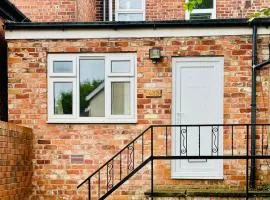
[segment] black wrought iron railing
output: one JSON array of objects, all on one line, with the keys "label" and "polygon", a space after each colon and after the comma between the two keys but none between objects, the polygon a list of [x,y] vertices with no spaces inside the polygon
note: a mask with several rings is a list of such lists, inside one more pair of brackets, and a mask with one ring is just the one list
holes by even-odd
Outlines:
[{"label": "black wrought iron railing", "polygon": [[[270,149],[269,151],[270,124],[208,124],[206,125],[153,125],[149,127],[142,133],[129,143],[120,151],[80,184],[77,188],[79,188],[85,184],[88,186],[88,199],[104,199],[107,197],[135,174],[147,164],[151,162],[151,179],[150,183],[151,189],[150,193],[152,197],[154,193],[154,160],[171,160],[204,159],[225,160],[229,159],[234,160],[245,160],[246,198],[249,198],[249,161],[254,160],[260,162],[264,161],[268,162],[270,158]],[[256,140],[255,155],[251,155],[252,150],[251,141],[251,128],[256,128]]]}]

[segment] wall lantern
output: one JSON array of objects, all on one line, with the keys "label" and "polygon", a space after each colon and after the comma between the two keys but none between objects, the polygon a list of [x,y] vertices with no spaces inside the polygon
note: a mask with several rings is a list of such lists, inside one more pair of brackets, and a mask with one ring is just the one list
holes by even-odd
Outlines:
[{"label": "wall lantern", "polygon": [[159,60],[161,59],[161,52],[160,48],[154,47],[150,49],[149,52],[149,57],[152,61],[152,62],[156,64],[158,61]]}]

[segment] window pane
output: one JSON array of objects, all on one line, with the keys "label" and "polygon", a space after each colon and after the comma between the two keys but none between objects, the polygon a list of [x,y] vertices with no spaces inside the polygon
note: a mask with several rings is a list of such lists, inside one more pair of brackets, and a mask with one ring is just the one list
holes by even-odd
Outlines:
[{"label": "window pane", "polygon": [[111,66],[111,72],[114,73],[129,73],[130,71],[130,61],[112,61]]},{"label": "window pane", "polygon": [[211,19],[211,13],[191,13],[190,16],[191,21],[192,20],[207,19]]},{"label": "window pane", "polygon": [[111,88],[112,86],[111,92],[112,90],[112,115],[130,115],[130,83],[128,82],[113,82]]},{"label": "window pane", "polygon": [[104,117],[105,115],[105,95],[104,90],[105,86],[104,82],[105,74],[105,64],[104,60],[100,59],[101,60],[92,60],[88,59],[90,60],[80,60],[80,78],[79,76],[80,82],[80,116],[83,117]]},{"label": "window pane", "polygon": [[213,1],[215,0],[204,0],[201,2],[203,3],[199,5],[195,8],[198,9],[209,9],[213,8]]},{"label": "window pane", "polygon": [[72,82],[55,82],[54,85],[54,114],[59,115],[67,114],[71,114],[73,113],[72,108],[72,86],[73,86]]},{"label": "window pane", "polygon": [[119,0],[119,8],[122,9],[142,9],[142,0]]},{"label": "window pane", "polygon": [[53,72],[56,73],[72,73],[73,71],[72,61],[54,61],[53,64]]},{"label": "window pane", "polygon": [[118,21],[143,21],[143,14],[139,13],[119,13],[118,16]]}]

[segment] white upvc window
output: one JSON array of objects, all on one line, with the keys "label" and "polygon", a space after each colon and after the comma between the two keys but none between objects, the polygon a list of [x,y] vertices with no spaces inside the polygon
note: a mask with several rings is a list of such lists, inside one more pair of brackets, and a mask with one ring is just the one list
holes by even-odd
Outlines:
[{"label": "white upvc window", "polygon": [[131,53],[124,53],[120,54],[48,54],[48,123],[136,123],[136,78],[136,55]]},{"label": "white upvc window", "polygon": [[[200,5],[191,12],[191,13],[187,11],[185,13],[185,18],[188,20],[192,20],[209,19],[216,19],[216,0],[203,0],[201,5]],[[184,0],[187,2],[190,0]]]},{"label": "white upvc window", "polygon": [[115,0],[115,20],[118,21],[144,21],[145,19],[145,0]]}]

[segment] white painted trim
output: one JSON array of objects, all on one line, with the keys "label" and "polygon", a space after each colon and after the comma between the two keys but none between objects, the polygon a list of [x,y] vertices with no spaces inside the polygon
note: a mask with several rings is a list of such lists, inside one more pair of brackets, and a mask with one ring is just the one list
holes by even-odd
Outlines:
[{"label": "white painted trim", "polygon": [[[123,29],[119,30],[107,29],[97,29],[91,30],[87,29],[73,30],[6,30],[5,34],[7,40],[16,39],[71,39],[111,38],[134,38],[157,37],[182,37],[205,36],[223,36],[246,35],[252,35],[252,29],[249,27],[220,27],[212,28],[202,27],[200,28],[170,28],[154,29],[150,28],[146,29]],[[270,34],[270,29],[263,27],[258,27],[258,35],[265,34]]]},{"label": "white painted trim", "polygon": [[113,5],[112,0],[109,0],[109,21],[113,21]]},{"label": "white painted trim", "polygon": [[143,21],[145,21],[145,13],[146,11],[145,0],[141,0],[142,2],[142,8],[140,9],[120,9],[119,6],[119,0],[115,0],[115,21],[119,21],[118,14],[129,14],[127,13],[134,14],[143,14]]},{"label": "white painted trim", "polygon": [[[48,83],[48,105],[48,119],[55,120],[60,120],[64,121],[68,120],[72,120],[76,118],[76,112],[77,114],[76,105],[77,105],[76,100],[77,93],[76,92],[76,79],[74,78],[62,77],[64,78],[49,78]],[[54,105],[55,107],[54,98],[54,83],[58,83],[56,82],[68,83],[72,83],[72,111],[73,113],[69,115],[55,115],[54,112]]]},{"label": "white painted trim", "polygon": [[[216,0],[213,0],[213,8],[211,9],[193,9],[192,13],[211,13],[211,19],[216,19]],[[190,12],[186,11],[185,12],[185,19],[189,20],[190,18]],[[190,0],[185,0],[185,2],[187,2]]]},{"label": "white painted trim", "polygon": [[67,124],[65,123],[72,124],[106,124],[135,124],[137,123],[137,119],[109,119],[99,118],[91,119],[91,121],[87,119],[83,119],[79,118],[81,119],[49,119],[48,118],[47,123],[58,124]]},{"label": "white painted trim", "polygon": [[[108,78],[107,81],[107,85],[108,99],[110,99],[110,101],[106,101],[107,105],[108,103],[107,109],[108,107],[108,118],[113,119],[134,119],[135,117],[135,107],[132,105],[135,105],[135,100],[136,96],[134,84],[134,78],[120,77],[116,77],[118,78],[112,77],[114,78]],[[112,111],[111,107],[112,103],[111,102],[112,93],[111,86],[112,88],[112,83],[116,83],[114,82],[129,82],[130,84],[130,115],[112,115],[111,112]]]},{"label": "white painted trim", "polygon": [[106,0],[103,0],[103,21],[106,21]]},{"label": "white painted trim", "polygon": [[[115,55],[111,55],[108,59],[108,64],[110,67],[108,67],[108,73],[107,73],[109,77],[126,77],[130,76],[130,77],[134,76],[134,70],[135,66],[134,61],[134,56],[130,55],[130,56],[125,55],[123,58],[123,55],[119,54],[113,54]],[[112,61],[130,61],[130,72],[126,73],[115,73],[111,72],[112,65],[111,67],[111,65]]]},{"label": "white painted trim", "polygon": [[[176,57],[178,58],[173,58],[172,63],[172,100],[173,98],[172,105],[172,124],[175,125],[177,124],[176,119],[176,89],[180,86],[176,87],[177,75],[176,66],[178,62],[215,62],[218,67],[218,76],[220,81],[219,94],[218,96],[221,98],[221,104],[222,104],[219,111],[220,112],[220,116],[219,123],[223,124],[224,112],[224,107],[223,109],[224,101],[224,57]],[[218,171],[216,175],[216,176],[204,174],[206,175],[200,176],[194,174],[194,176],[189,176],[181,174],[176,172],[176,161],[172,160],[171,163],[171,177],[174,179],[224,179],[223,165],[223,161],[221,159],[219,162]],[[172,155],[176,155],[176,147],[175,143],[174,143],[176,139],[175,134],[175,128],[172,127]],[[219,155],[223,155],[223,129],[220,128],[220,133],[219,142],[220,146],[219,151]]]},{"label": "white painted trim", "polygon": [[[132,53],[108,53],[102,54],[96,53],[88,54],[86,53],[82,54],[78,53],[78,54],[72,53],[74,54],[49,54],[47,64],[48,62],[48,123],[137,123],[137,101],[136,94],[137,82],[136,77],[137,69],[136,65],[137,65],[136,59],[137,60],[136,54]],[[105,93],[105,117],[80,117],[79,93],[79,62],[80,59],[104,59],[105,63],[105,90],[108,90]],[[111,115],[110,105],[111,103],[111,99],[110,95],[111,91],[111,81],[121,82],[125,81],[130,82],[130,115],[123,115],[119,116]],[[54,115],[54,105],[53,82],[73,82],[73,115]],[[68,58],[74,61],[75,68],[74,72],[78,75],[73,77],[59,76],[55,77],[50,73],[52,66],[52,60],[61,60],[61,58],[65,59]],[[135,71],[125,76],[118,76],[110,77],[110,64],[109,59],[117,60],[118,57],[121,60],[130,60],[132,65],[131,70]]]},{"label": "white painted trim", "polygon": [[[48,58],[49,62],[50,61],[49,65],[50,67],[48,68],[49,74],[49,76],[60,77],[75,77],[76,75],[76,59],[73,57],[71,57],[67,54],[61,54],[55,55],[52,57],[49,53]],[[72,73],[54,73],[53,70],[53,65],[55,61],[71,61],[72,63]]]}]

